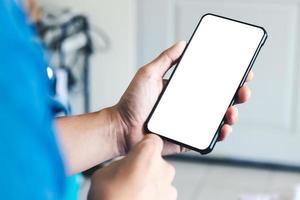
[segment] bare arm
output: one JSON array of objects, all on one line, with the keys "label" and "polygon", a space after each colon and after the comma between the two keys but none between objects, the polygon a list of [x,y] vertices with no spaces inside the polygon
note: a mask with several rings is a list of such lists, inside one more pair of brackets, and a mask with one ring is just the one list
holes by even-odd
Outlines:
[{"label": "bare arm", "polygon": [[111,108],[107,108],[97,112],[81,115],[70,117],[63,117],[57,119],[58,136],[66,165],[69,173],[70,174],[76,173],[92,167],[104,161],[117,156],[121,154],[119,150],[119,138],[122,134],[122,128],[116,112],[112,106]]},{"label": "bare arm", "polygon": [[[145,132],[143,128],[144,123],[163,88],[163,77],[166,72],[176,61],[181,54],[185,46],[185,42],[180,42],[165,51],[156,59],[143,67],[138,71],[120,100],[115,106],[101,110],[101,111],[78,116],[61,118],[57,119],[58,137],[60,141],[61,147],[69,173],[74,173],[82,171],[92,167],[104,161],[117,156],[126,154],[133,146],[143,139]],[[227,110],[226,119],[226,124],[221,128],[220,140],[223,140],[230,132],[230,126],[236,122],[237,116],[237,110],[232,106]],[[174,143],[164,142],[163,154],[168,154],[181,153],[184,149]],[[239,91],[237,97],[237,103],[243,103],[250,97],[250,90],[244,85]],[[253,76],[251,72],[247,80],[251,80]]]}]

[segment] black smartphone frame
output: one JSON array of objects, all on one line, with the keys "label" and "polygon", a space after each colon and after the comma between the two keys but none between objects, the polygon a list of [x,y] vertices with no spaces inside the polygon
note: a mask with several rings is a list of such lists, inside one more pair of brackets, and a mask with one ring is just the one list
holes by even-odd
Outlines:
[{"label": "black smartphone frame", "polygon": [[226,112],[224,115],[209,146],[205,149],[199,149],[181,142],[172,139],[155,133],[148,129],[148,123],[152,116],[164,93],[167,88],[169,83],[172,79],[173,75],[175,74],[176,70],[179,65],[181,60],[184,55],[198,28],[201,23],[202,20],[205,16],[210,15],[232,21],[244,24],[258,28],[262,29],[264,33],[264,34],[251,60],[244,74],[228,107],[228,108],[233,105],[234,105],[238,90],[243,86],[246,80],[249,73],[250,72],[257,57],[268,36],[267,32],[263,27],[244,22],[237,20],[221,16],[216,14],[208,13],[204,15],[203,15],[199,21],[188,42],[182,54],[179,58],[173,70],[167,83],[163,89],[156,102],[144,124],[144,130],[148,133],[154,134],[159,136],[165,140],[176,144],[194,151],[201,153],[202,155],[210,153],[214,148],[218,140],[220,134],[220,130],[225,123],[226,117]]}]

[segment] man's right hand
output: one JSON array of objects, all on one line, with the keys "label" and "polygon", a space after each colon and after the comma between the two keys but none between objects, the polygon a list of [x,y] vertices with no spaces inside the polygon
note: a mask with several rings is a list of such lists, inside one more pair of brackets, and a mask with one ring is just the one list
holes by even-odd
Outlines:
[{"label": "man's right hand", "polygon": [[89,195],[89,199],[122,200],[175,200],[177,197],[177,192],[175,188],[172,184],[175,174],[175,168],[164,160],[161,155],[163,147],[163,142],[157,135],[147,134],[142,141],[137,144],[129,153],[126,157],[121,160],[113,162],[111,165],[95,172],[92,178],[92,183]]}]

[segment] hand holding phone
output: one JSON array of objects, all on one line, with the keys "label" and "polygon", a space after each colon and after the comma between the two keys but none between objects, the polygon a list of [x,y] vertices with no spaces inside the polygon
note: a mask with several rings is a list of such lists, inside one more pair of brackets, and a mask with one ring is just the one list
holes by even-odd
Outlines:
[{"label": "hand holding phone", "polygon": [[148,118],[145,128],[147,132],[155,133],[170,141],[203,153],[209,153],[214,147],[219,135],[219,131],[224,123],[225,114],[228,107],[234,103],[234,97],[238,89],[243,85],[250,70],[259,51],[263,45],[267,37],[266,31],[262,28],[257,26],[211,14],[208,14],[202,17],[187,46],[182,56],[171,75],[169,83],[160,96]]}]

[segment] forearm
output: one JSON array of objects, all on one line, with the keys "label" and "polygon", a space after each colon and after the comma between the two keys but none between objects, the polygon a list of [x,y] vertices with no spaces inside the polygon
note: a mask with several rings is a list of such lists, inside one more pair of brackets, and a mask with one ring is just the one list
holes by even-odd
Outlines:
[{"label": "forearm", "polygon": [[57,118],[57,123],[58,135],[59,141],[66,165],[70,174],[82,171],[92,167],[104,161],[117,156],[121,154],[119,149],[122,138],[122,127],[120,123],[119,117],[113,108],[107,108],[97,112],[77,116]]}]

